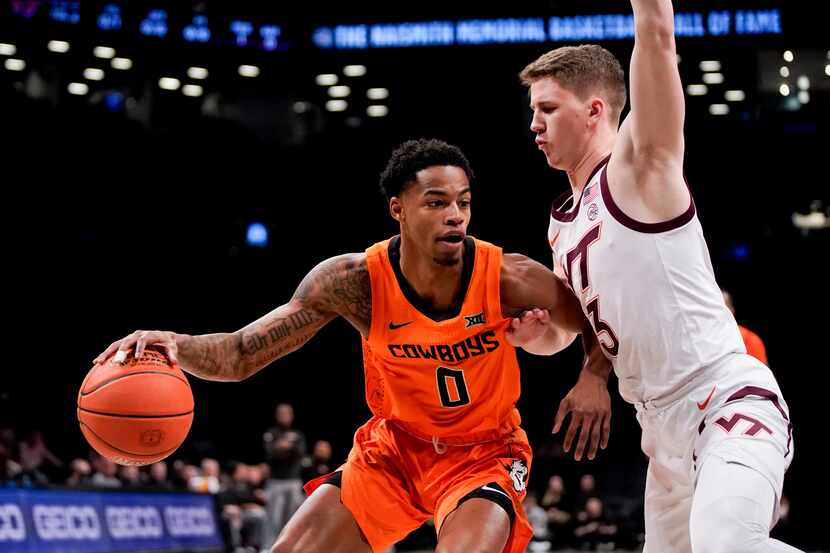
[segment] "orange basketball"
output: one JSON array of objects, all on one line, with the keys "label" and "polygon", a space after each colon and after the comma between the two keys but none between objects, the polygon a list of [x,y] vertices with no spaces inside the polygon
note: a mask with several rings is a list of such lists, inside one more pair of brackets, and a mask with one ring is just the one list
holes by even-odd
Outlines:
[{"label": "orange basketball", "polygon": [[194,403],[192,392],[186,377],[180,369],[170,365],[166,356],[156,350],[146,349],[138,360],[130,352],[124,365],[114,363],[111,359],[92,368],[82,383],[77,400],[77,414],[81,430],[88,442],[98,453],[121,465],[145,465],[159,461],[174,452],[186,438],[193,419]]}]

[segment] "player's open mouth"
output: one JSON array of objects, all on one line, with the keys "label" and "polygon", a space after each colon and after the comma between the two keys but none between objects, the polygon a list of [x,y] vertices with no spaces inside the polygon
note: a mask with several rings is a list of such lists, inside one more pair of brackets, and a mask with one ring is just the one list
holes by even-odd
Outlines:
[{"label": "player's open mouth", "polygon": [[441,236],[437,240],[440,242],[444,242],[452,244],[456,244],[461,243],[464,239],[464,234],[460,233],[452,233]]}]

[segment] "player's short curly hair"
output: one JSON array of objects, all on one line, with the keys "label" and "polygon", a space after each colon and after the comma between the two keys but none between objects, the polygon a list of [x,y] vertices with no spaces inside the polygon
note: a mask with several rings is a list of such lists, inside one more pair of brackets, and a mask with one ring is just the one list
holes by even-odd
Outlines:
[{"label": "player's short curly hair", "polygon": [[394,150],[384,170],[380,176],[380,190],[388,200],[401,194],[407,186],[415,181],[417,172],[433,166],[452,166],[460,168],[465,172],[469,180],[473,181],[474,175],[467,159],[460,148],[437,139],[420,139],[406,141]]}]

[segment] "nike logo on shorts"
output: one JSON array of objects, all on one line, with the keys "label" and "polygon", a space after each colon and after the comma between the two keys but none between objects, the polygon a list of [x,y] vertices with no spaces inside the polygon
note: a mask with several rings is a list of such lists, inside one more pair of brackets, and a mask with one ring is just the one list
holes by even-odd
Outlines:
[{"label": "nike logo on shorts", "polygon": [[389,325],[389,329],[392,330],[396,330],[406,326],[413,323],[415,321],[411,321],[399,324],[397,324],[393,323],[395,322],[390,322]]},{"label": "nike logo on shorts", "polygon": [[496,492],[501,494],[509,498],[511,497],[505,492],[499,489],[490,487],[488,485],[484,485],[479,489],[486,491]]},{"label": "nike logo on shorts", "polygon": [[714,385],[710,393],[706,399],[702,402],[698,402],[697,405],[698,409],[702,411],[706,409],[711,399],[712,398],[716,388]]}]

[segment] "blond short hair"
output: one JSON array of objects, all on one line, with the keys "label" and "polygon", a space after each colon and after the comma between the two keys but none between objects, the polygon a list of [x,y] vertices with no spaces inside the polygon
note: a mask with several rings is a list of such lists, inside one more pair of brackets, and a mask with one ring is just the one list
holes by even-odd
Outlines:
[{"label": "blond short hair", "polygon": [[528,87],[540,79],[551,78],[581,98],[586,98],[589,94],[596,93],[602,96],[610,106],[612,114],[618,120],[626,103],[627,94],[624,71],[619,61],[612,53],[598,45],[562,46],[544,54],[524,68],[519,76],[523,84]]}]

